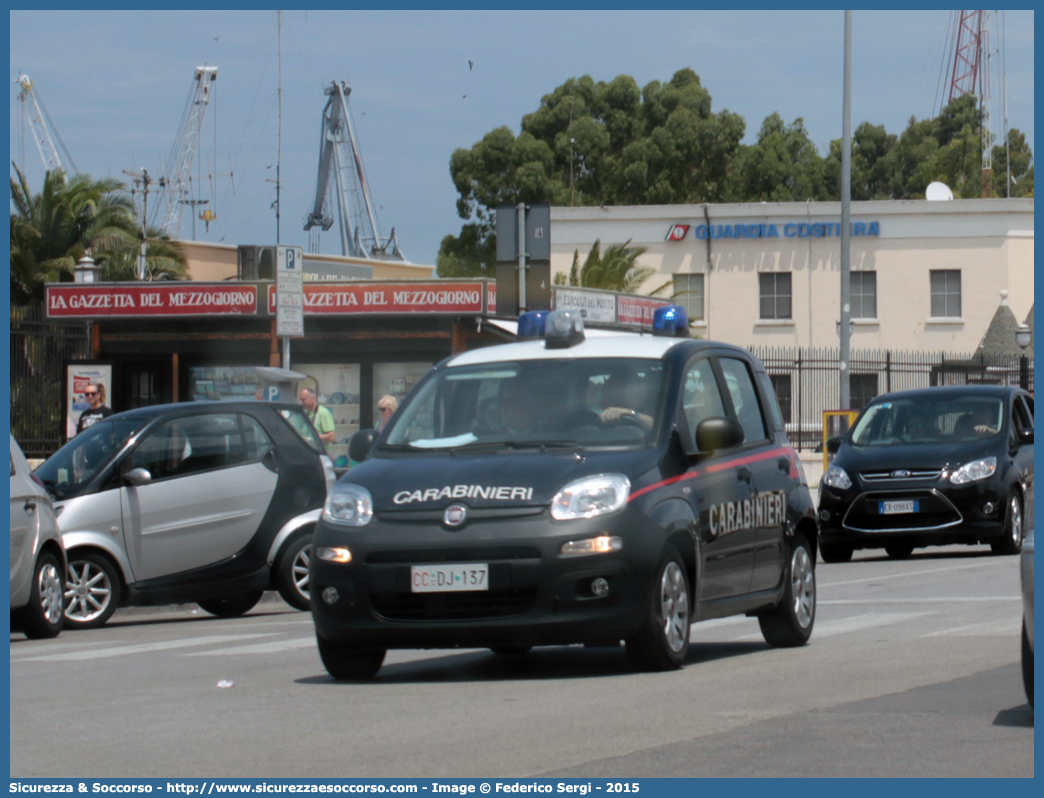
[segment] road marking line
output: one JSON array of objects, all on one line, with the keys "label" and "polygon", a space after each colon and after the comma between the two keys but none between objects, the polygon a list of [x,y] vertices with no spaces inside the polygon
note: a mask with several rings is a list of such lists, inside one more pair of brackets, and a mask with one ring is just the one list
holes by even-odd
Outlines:
[{"label": "road marking line", "polygon": [[222,656],[244,654],[267,654],[299,649],[316,647],[316,638],[313,636],[305,638],[296,638],[288,640],[275,641],[270,643],[229,647],[220,649],[198,652],[191,652],[179,655],[189,657]]},{"label": "road marking line", "polygon": [[[929,615],[932,613],[876,613],[854,616],[838,620],[816,623],[812,635],[813,639],[838,635],[865,630],[898,623]],[[731,638],[729,642],[755,640],[762,640],[761,633]]]},{"label": "road marking line", "polygon": [[1017,638],[1021,629],[1021,618],[1005,619],[1001,621],[984,622],[941,630],[922,635],[922,637],[951,636],[967,637],[974,636],[991,636]]},{"label": "road marking line", "polygon": [[826,583],[821,581],[818,585],[819,588],[830,587],[900,578],[912,576],[939,573],[957,570],[962,570],[967,568],[1001,564],[1001,560],[990,560],[982,562],[970,562],[959,565],[892,574],[882,574],[870,577]]},{"label": "road marking line", "polygon": [[48,662],[89,660],[175,649],[180,648],[215,644],[271,636],[279,633],[266,633],[263,634],[215,635],[134,645],[22,658],[12,659],[12,662]]},{"label": "road marking line", "polygon": [[994,602],[1021,601],[1021,596],[989,596],[987,597],[937,597],[915,598],[881,598],[869,597],[865,599],[841,600],[819,600],[817,605],[858,605],[887,603],[910,604],[943,603],[972,602]]}]

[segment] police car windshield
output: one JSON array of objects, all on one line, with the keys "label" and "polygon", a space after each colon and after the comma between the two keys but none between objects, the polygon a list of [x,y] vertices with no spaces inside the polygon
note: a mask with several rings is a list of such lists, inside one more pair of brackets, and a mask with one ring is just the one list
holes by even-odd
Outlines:
[{"label": "police car windshield", "polygon": [[445,369],[432,376],[396,415],[384,443],[391,449],[407,447],[412,450],[485,450],[485,444],[513,449],[554,447],[633,448],[651,445],[660,426],[665,388],[664,364],[659,360],[613,358],[592,359],[545,359],[497,363]]},{"label": "police car windshield", "polygon": [[921,396],[884,401],[868,406],[852,431],[851,442],[858,446],[947,443],[974,441],[995,435],[1003,426],[1003,404],[1000,399],[980,396],[939,398],[928,396]]},{"label": "police car windshield", "polygon": [[58,500],[71,498],[79,494],[86,486],[111,460],[123,447],[129,438],[150,421],[150,417],[135,417],[98,422],[75,437],[53,455],[38,468],[36,473],[50,493]]}]

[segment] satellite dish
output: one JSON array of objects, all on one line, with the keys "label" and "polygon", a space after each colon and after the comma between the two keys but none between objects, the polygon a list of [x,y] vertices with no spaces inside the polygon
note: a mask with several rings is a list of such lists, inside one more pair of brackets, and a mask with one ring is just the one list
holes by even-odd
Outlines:
[{"label": "satellite dish", "polygon": [[946,200],[953,200],[954,196],[950,188],[944,183],[936,181],[929,184],[926,189],[925,195],[926,199],[931,201]]}]

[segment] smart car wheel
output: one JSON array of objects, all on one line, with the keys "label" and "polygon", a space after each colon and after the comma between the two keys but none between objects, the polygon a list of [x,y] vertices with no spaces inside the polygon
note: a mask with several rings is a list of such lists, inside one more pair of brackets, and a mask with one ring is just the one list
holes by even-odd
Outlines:
[{"label": "smart car wheel", "polygon": [[1022,548],[1023,538],[1022,505],[1017,493],[1013,490],[1008,499],[1003,539],[991,544],[991,548],[995,554],[1010,555],[1020,554]]},{"label": "smart car wheel", "polygon": [[892,559],[902,559],[908,557],[913,553],[914,545],[900,542],[885,545],[885,551]]},{"label": "smart car wheel", "polygon": [[848,562],[852,559],[854,548],[850,545],[836,543],[832,543],[825,540],[820,540],[820,555],[825,563],[841,563]]},{"label": "smart car wheel", "polygon": [[1033,707],[1033,680],[1034,653],[1032,648],[1029,643],[1028,636],[1025,625],[1025,619],[1023,619],[1022,634],[1022,645],[1021,658],[1023,681],[1028,703]]},{"label": "smart car wheel", "polygon": [[284,551],[278,565],[277,586],[280,595],[286,603],[298,610],[309,610],[309,566],[311,551],[311,534],[305,534],[290,542]]},{"label": "smart car wheel", "polygon": [[63,625],[63,600],[64,586],[58,561],[54,555],[45,551],[38,558],[34,572],[29,603],[18,611],[18,621],[23,632],[30,639],[52,638],[58,635]]},{"label": "smart car wheel", "polygon": [[91,629],[103,626],[119,606],[121,586],[115,567],[105,556],[91,552],[80,554],[73,552],[68,555],[68,563],[65,590],[65,628],[80,629]]},{"label": "smart car wheel", "polygon": [[263,596],[263,591],[259,590],[231,596],[209,599],[197,602],[202,609],[211,614],[223,618],[231,618],[243,615],[255,606]]},{"label": "smart car wheel", "polygon": [[685,662],[689,647],[690,611],[689,587],[684,565],[677,551],[672,547],[668,547],[659,563],[650,593],[647,617],[642,627],[631,637],[626,640],[626,650],[633,662],[642,669],[659,671],[677,669]]},{"label": "smart car wheel", "polygon": [[321,659],[329,674],[335,679],[342,681],[358,681],[372,679],[381,667],[387,650],[365,648],[333,643],[317,635],[317,643]]},{"label": "smart car wheel", "polygon": [[796,533],[792,546],[786,584],[782,601],[778,606],[758,616],[760,628],[767,643],[774,647],[794,647],[804,645],[810,637],[815,618],[816,604],[816,590],[814,564],[807,539],[800,533]]}]

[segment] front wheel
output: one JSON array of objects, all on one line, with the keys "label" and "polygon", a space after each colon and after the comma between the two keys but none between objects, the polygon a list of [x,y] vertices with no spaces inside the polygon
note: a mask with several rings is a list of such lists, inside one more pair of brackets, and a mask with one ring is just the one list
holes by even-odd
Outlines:
[{"label": "front wheel", "polygon": [[885,546],[885,551],[890,558],[897,559],[904,559],[910,556],[915,547],[911,544],[896,542]]},{"label": "front wheel", "polygon": [[65,591],[65,628],[78,629],[91,629],[103,626],[117,609],[120,599],[121,584],[115,568],[106,557],[92,552],[81,554],[74,553],[68,554],[68,561]]},{"label": "front wheel", "polygon": [[841,543],[834,543],[820,539],[820,555],[825,563],[840,563],[849,562],[852,558],[854,550],[853,546]]},{"label": "front wheel", "polygon": [[991,544],[991,548],[994,553],[1004,555],[1013,555],[1018,554],[1022,551],[1023,536],[1022,505],[1018,494],[1013,490],[1009,497],[1004,530],[1004,538],[1000,541]]},{"label": "front wheel", "polygon": [[291,542],[283,553],[278,565],[277,580],[278,591],[285,602],[297,610],[309,610],[309,565],[312,548],[311,542],[312,538],[308,533]]},{"label": "front wheel", "polygon": [[362,681],[372,679],[382,666],[386,653],[385,649],[371,649],[333,643],[317,635],[317,643],[321,659],[329,674],[335,679],[341,681]]},{"label": "front wheel", "polygon": [[34,571],[29,603],[18,611],[17,619],[24,634],[30,639],[41,639],[57,637],[63,626],[64,586],[58,561],[54,555],[46,551],[41,553]]},{"label": "front wheel", "polygon": [[241,616],[254,607],[262,599],[263,591],[259,590],[231,596],[209,599],[197,602],[202,609],[211,614],[223,618],[232,618]]},{"label": "front wheel", "polygon": [[645,622],[639,630],[625,641],[627,653],[636,665],[645,670],[662,671],[680,668],[684,662],[689,651],[690,617],[690,591],[684,565],[677,551],[672,547],[668,547],[659,563],[653,583]]},{"label": "front wheel", "polygon": [[1033,708],[1033,678],[1034,654],[1033,649],[1030,645],[1024,619],[1023,618],[1022,637],[1022,671],[1025,690],[1029,705]]},{"label": "front wheel", "polygon": [[758,616],[759,624],[765,640],[772,647],[795,647],[804,645],[810,637],[815,619],[816,603],[816,592],[814,563],[808,543],[803,534],[797,532],[792,546],[786,586],[782,601],[778,606]]}]

